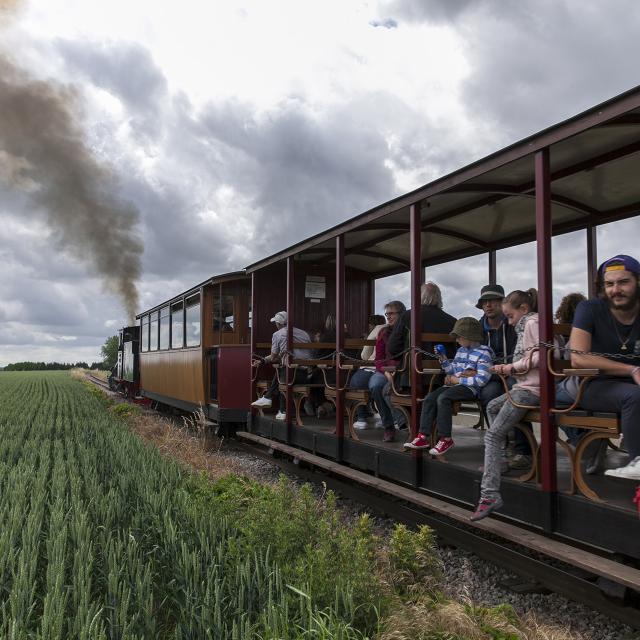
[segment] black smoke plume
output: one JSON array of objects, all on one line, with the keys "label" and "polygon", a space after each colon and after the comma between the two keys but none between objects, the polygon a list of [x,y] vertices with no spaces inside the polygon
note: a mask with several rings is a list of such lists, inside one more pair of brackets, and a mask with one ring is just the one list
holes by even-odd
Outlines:
[{"label": "black smoke plume", "polygon": [[[135,207],[118,197],[116,177],[92,153],[86,142],[86,135],[81,125],[81,101],[73,88],[62,86],[51,81],[36,80],[0,52],[0,180],[27,194],[36,214],[44,214],[59,247],[89,264],[103,279],[108,289],[120,296],[130,320],[134,318],[138,303],[136,282],[140,275],[143,246],[135,231],[140,215]],[[11,4],[3,0],[0,4],[0,12]]]}]

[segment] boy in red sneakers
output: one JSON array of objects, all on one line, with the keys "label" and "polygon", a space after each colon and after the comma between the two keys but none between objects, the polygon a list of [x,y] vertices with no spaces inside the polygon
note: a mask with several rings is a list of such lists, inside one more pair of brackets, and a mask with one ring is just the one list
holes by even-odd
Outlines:
[{"label": "boy in red sneakers", "polygon": [[[406,443],[403,447],[413,449],[429,449],[430,455],[439,456],[445,453],[455,445],[451,437],[452,427],[452,406],[455,401],[476,399],[480,390],[491,378],[490,370],[493,362],[493,352],[490,347],[481,344],[483,340],[482,326],[479,321],[471,317],[465,317],[456,321],[451,334],[455,336],[460,346],[453,360],[449,360],[441,356],[438,358],[446,375],[443,386],[428,394],[423,401],[419,434],[412,442]],[[429,448],[432,425],[436,423],[439,440],[433,448]]]}]

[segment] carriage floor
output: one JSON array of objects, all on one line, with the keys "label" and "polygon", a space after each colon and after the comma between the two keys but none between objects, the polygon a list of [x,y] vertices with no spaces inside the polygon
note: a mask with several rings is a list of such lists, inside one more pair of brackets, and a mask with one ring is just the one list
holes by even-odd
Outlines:
[{"label": "carriage floor", "polygon": [[[452,435],[456,446],[442,458],[435,458],[423,453],[424,458],[430,464],[446,464],[463,468],[476,474],[479,482],[484,451],[483,443],[484,431],[472,428],[478,421],[477,413],[464,410],[454,418],[454,426]],[[606,477],[603,473],[595,475],[587,475],[583,473],[588,484],[608,506],[627,511],[635,511],[636,507],[633,501],[639,482]],[[396,431],[396,441],[391,443],[382,443],[383,429],[370,428],[356,431],[360,443],[382,450],[392,450],[406,455],[409,462],[411,453],[402,446],[409,439],[409,430]],[[558,492],[568,492],[570,488],[570,464],[563,447],[557,446]],[[335,432],[335,418],[319,419],[312,417],[303,417],[304,426],[291,428],[308,430],[330,436]],[[606,468],[615,468],[626,464],[627,457],[625,453],[608,448],[606,458]],[[528,470],[511,470],[503,476],[503,483],[520,483],[519,478]],[[534,423],[533,428],[539,442],[540,439],[540,425]],[[349,438],[347,424],[345,419],[345,438]],[[265,419],[273,418],[273,414],[265,414]],[[535,480],[531,480],[528,484],[535,486]],[[615,440],[614,445],[620,444]]]}]

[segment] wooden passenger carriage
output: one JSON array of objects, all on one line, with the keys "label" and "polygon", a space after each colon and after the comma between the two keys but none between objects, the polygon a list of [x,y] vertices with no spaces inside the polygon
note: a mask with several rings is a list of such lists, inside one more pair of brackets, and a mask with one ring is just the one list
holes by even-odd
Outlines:
[{"label": "wooden passenger carriage", "polygon": [[138,315],[140,326],[140,385],[142,395],[160,403],[188,411],[202,410],[207,418],[221,422],[245,422],[250,396],[248,385],[242,382],[250,379],[250,280],[242,271],[214,277]]},{"label": "wooden passenger carriage", "polygon": [[[363,334],[367,314],[374,312],[374,280],[409,270],[411,278],[411,366],[419,370],[420,328],[420,287],[428,267],[479,254],[487,254],[487,280],[497,282],[496,250],[536,240],[537,244],[537,286],[540,299],[540,342],[550,344],[554,334],[552,308],[552,236],[583,229],[587,240],[587,269],[590,285],[596,280],[596,226],[637,215],[640,210],[640,88],[636,88],[590,110],[254,264],[246,269],[252,280],[254,325],[251,340],[252,353],[264,353],[273,330],[268,318],[283,307],[290,316],[289,329],[294,325],[307,329],[318,325],[328,311],[337,314],[335,377],[336,421],[332,426],[304,419],[304,426],[294,426],[292,369],[288,367],[285,388],[289,399],[287,421],[275,422],[272,416],[251,415],[249,428],[252,432],[470,506],[478,500],[482,443],[477,431],[470,432],[476,437],[475,456],[457,458],[455,449],[444,465],[423,453],[402,452],[401,443],[385,446],[373,431],[358,439],[349,437],[344,417],[349,398],[345,386],[349,362],[344,358],[346,322],[352,336]],[[567,492],[571,467],[556,450],[559,423],[587,426],[598,437],[617,436],[617,417],[555,411],[553,367],[546,367],[548,346],[540,346],[542,405],[530,416],[540,422],[538,482],[522,482],[507,477],[502,485],[505,505],[500,514],[557,536],[576,540],[586,544],[640,559],[640,522],[632,502],[635,484],[601,478],[586,482],[577,488],[588,494],[588,482],[595,482],[607,503]],[[405,406],[411,418],[411,433],[416,433],[419,416],[419,389],[414,384]],[[307,284],[324,282],[324,296]],[[529,272],[527,282],[536,285],[536,276]],[[255,396],[255,376],[250,392]]]}]

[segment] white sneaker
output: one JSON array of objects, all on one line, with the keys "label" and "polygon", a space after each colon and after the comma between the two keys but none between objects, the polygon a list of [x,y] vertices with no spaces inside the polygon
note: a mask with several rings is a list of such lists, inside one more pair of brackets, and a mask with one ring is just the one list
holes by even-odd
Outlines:
[{"label": "white sneaker", "polygon": [[270,408],[272,405],[272,401],[271,399],[264,396],[263,396],[254,401],[251,405],[252,407],[261,408]]},{"label": "white sneaker", "polygon": [[278,420],[282,421],[286,420],[286,413],[284,412],[278,411],[276,415],[275,414],[275,419]]},{"label": "white sneaker", "polygon": [[368,423],[364,420],[358,420],[353,423],[354,430],[355,429],[360,430],[364,430],[368,428],[369,427]]},{"label": "white sneaker", "polygon": [[626,466],[615,469],[607,470],[604,475],[608,476],[633,480],[640,480],[640,456],[637,456],[630,462]]}]

